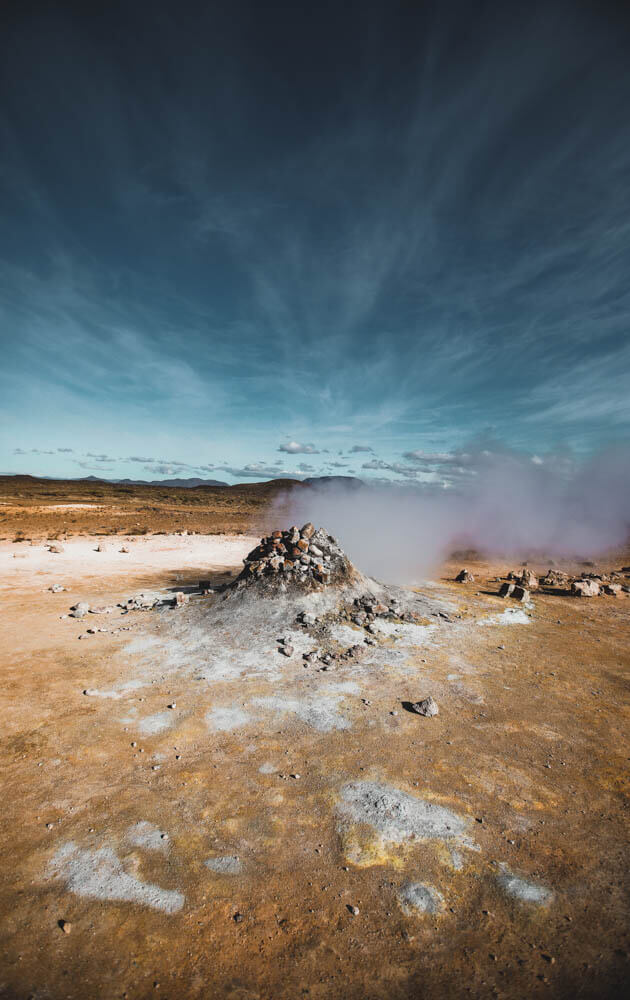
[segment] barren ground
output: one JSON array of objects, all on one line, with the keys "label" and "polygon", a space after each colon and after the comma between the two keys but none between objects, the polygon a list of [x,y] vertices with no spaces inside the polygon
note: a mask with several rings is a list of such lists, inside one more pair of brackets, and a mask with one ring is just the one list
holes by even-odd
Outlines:
[{"label": "barren ground", "polygon": [[[421,591],[450,609],[450,618],[379,634],[373,658],[323,671],[301,665],[306,633],[273,617],[248,631],[233,616],[213,617],[213,599],[195,593],[199,579],[226,580],[255,542],[267,508],[246,498],[199,501],[189,491],[151,503],[131,492],[124,499],[50,485],[51,496],[5,493],[0,547],[2,766],[1,996],[11,998],[161,997],[253,998],[602,997],[621,995],[629,970],[628,913],[629,597],[581,599],[535,594],[529,607],[508,616],[493,578],[512,566],[467,561],[476,583],[462,586],[451,582],[462,562],[445,566]],[[77,601],[111,606],[138,592],[191,589],[191,603],[183,608],[62,618]],[[403,706],[430,693],[441,707],[437,718],[421,718]],[[274,633],[296,635],[294,657],[278,655]],[[347,625],[338,642],[362,641],[363,631]],[[49,554],[43,542],[54,534],[65,551]],[[88,627],[108,629],[80,639]],[[53,582],[68,590],[51,594]]]}]

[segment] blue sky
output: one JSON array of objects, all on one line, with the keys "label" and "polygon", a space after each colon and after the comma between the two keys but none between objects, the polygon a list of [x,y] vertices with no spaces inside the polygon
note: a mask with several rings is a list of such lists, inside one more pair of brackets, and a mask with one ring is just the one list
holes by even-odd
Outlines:
[{"label": "blue sky", "polygon": [[207,5],[112,5],[97,15],[83,6],[17,6],[4,31],[0,112],[2,235],[0,239],[0,471],[49,475],[160,478],[202,475],[231,482],[285,475],[351,474],[397,482],[448,483],[473,451],[506,447],[540,458],[573,451],[581,455],[627,439],[630,425],[630,169],[628,28],[611,7],[568,4],[433,4],[265,5],[237,2],[214,11]]}]

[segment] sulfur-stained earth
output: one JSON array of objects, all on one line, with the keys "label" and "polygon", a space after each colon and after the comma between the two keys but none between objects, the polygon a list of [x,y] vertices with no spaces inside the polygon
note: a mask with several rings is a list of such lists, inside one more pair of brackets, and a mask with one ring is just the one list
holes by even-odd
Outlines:
[{"label": "sulfur-stained earth", "polygon": [[[151,538],[128,544],[130,553],[96,553],[98,538],[84,537],[55,555],[34,544],[16,561],[11,542],[0,545],[2,685],[1,996],[9,998],[253,998],[594,997],[620,996],[629,979],[628,820],[630,601],[626,596],[591,600],[535,593],[526,607],[499,599],[494,578],[506,566],[470,565],[476,582],[458,586],[454,564],[406,596],[416,620],[382,620],[373,633],[338,615],[340,601],[315,598],[315,626],[296,623],[297,607],[277,600],[250,605],[198,593],[201,577],[218,584],[237,572],[253,538]],[[142,591],[170,598],[174,591],[191,592],[187,605],[126,612],[115,605]],[[78,600],[114,610],[78,619],[64,617]],[[439,716],[419,717],[408,706],[431,694],[439,706]],[[325,648],[338,654],[326,670],[303,654]],[[281,638],[294,652],[283,656]]]}]

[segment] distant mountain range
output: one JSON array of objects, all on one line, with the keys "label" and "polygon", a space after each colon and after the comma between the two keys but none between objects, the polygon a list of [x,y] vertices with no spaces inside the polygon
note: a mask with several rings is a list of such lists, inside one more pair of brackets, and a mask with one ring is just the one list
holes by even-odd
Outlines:
[{"label": "distant mountain range", "polygon": [[289,478],[275,479],[259,482],[248,481],[231,485],[219,480],[194,478],[159,480],[107,479],[93,475],[67,480],[46,476],[41,477],[24,474],[4,473],[0,472],[0,479],[54,482],[97,483],[125,486],[148,486],[161,488],[218,489],[245,489],[254,491],[258,487],[277,489],[294,487],[303,485],[313,487],[334,485],[352,489],[356,489],[366,485],[363,480],[350,476],[328,476],[310,477],[298,480]]},{"label": "distant mountain range", "polygon": [[154,480],[150,481],[126,479],[114,480],[108,480],[98,479],[98,477],[91,476],[85,478],[81,481],[95,481],[114,482],[120,485],[146,485],[162,487],[194,488],[204,486],[221,487],[225,487],[229,485],[223,481],[209,479],[193,478],[161,480]]},{"label": "distant mountain range", "polygon": [[[189,488],[212,487],[224,487],[229,488],[229,484],[218,480],[194,478],[146,481],[129,479],[111,480],[91,475],[76,481],[83,482],[97,482],[114,483],[118,485],[144,485],[156,487]],[[363,480],[350,476],[322,476],[318,477],[311,477],[301,480],[294,480],[312,486],[323,485],[341,485],[354,488],[364,485]],[[257,485],[253,483],[240,485]]]}]

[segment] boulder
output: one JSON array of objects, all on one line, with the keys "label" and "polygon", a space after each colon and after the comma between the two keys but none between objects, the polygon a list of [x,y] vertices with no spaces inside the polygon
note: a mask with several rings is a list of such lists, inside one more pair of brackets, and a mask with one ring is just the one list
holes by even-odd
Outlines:
[{"label": "boulder", "polygon": [[621,585],[613,583],[605,585],[603,589],[605,594],[611,596],[618,596],[622,591]]},{"label": "boulder", "polygon": [[433,698],[431,696],[411,705],[412,712],[427,717],[432,717],[439,714],[439,709],[437,704]]},{"label": "boulder", "polygon": [[571,588],[571,592],[574,596],[583,597],[594,597],[600,595],[600,585],[594,580],[584,579],[573,581]]},{"label": "boulder", "polygon": [[512,596],[515,587],[515,583],[504,582],[501,587],[499,591],[499,596],[503,597],[503,598]]},{"label": "boulder", "polygon": [[80,602],[73,607],[71,611],[71,616],[75,618],[81,618],[88,614],[90,610],[90,605],[86,602]]},{"label": "boulder", "polygon": [[464,568],[459,573],[456,577],[454,581],[461,583],[474,583],[474,577],[468,570]]}]

